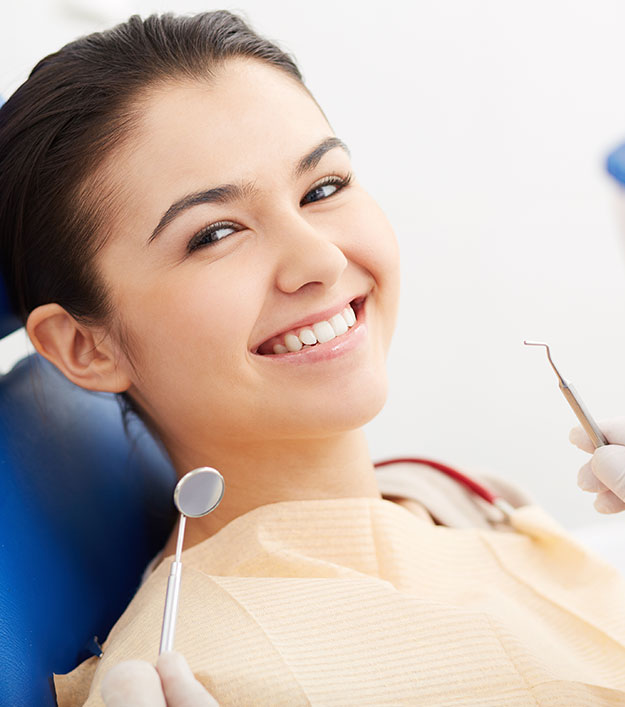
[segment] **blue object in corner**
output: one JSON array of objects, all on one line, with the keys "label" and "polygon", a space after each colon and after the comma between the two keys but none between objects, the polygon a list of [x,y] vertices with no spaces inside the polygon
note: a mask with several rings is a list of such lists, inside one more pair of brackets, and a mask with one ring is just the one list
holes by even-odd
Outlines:
[{"label": "blue object in corner", "polygon": [[606,168],[609,174],[621,184],[625,186],[625,143],[624,143],[611,152],[608,156],[606,162]]}]

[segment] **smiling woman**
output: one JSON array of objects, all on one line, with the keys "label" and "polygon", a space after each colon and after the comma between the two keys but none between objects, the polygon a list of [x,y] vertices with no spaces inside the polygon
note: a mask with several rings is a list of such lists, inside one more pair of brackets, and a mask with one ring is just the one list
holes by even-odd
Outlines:
[{"label": "smiling woman", "polygon": [[[452,509],[447,524],[427,509],[436,483],[421,474],[420,492],[404,471],[386,479],[384,495],[361,428],[381,410],[387,396],[386,360],[396,320],[399,294],[399,251],[390,222],[353,173],[350,154],[303,83],[293,59],[227,11],[188,17],[135,17],[112,30],[80,39],[41,61],[0,112],[0,249],[12,299],[37,350],[79,387],[122,394],[165,445],[179,476],[207,464],[220,470],[227,484],[224,498],[213,514],[188,522],[177,646],[191,664],[159,662],[160,681],[152,666],[156,657],[173,535],[146,572],[143,585],[104,643],[104,654],[55,679],[61,705],[102,704],[101,685],[108,704],[180,704],[192,694],[209,705],[207,689],[222,704],[537,704],[619,704],[625,696],[625,615],[620,575],[583,551],[521,493],[499,483],[513,511],[512,526],[447,485],[439,494]],[[588,586],[605,601],[589,609]]]},{"label": "smiling woman", "polygon": [[[87,387],[126,392],[166,444],[177,469],[194,468],[210,452],[213,467],[232,469],[230,478],[267,480],[266,492],[233,494],[220,506],[221,524],[252,508],[293,494],[290,484],[276,497],[275,465],[284,453],[283,439],[345,435],[335,450],[354,471],[332,481],[333,491],[362,492],[363,441],[357,428],[380,411],[386,396],[385,360],[396,314],[398,291],[398,258],[395,237],[383,213],[355,178],[339,190],[334,184],[350,172],[349,155],[331,135],[329,123],[309,95],[293,78],[263,63],[232,57],[208,81],[162,80],[151,92],[145,90],[132,132],[97,169],[94,177],[112,194],[107,229],[110,235],[94,257],[94,267],[106,285],[118,329],[129,334],[124,351],[102,327],[95,357],[93,330],[75,329],[57,303],[45,305],[31,312],[27,328],[38,345],[74,382]],[[352,300],[366,296],[367,321],[344,337],[360,346],[348,348],[321,341],[304,376],[292,365],[295,355],[284,355],[284,366],[252,353],[265,341],[302,323],[318,325],[342,312]],[[309,439],[298,453],[311,461],[299,465],[297,492],[318,495],[325,482],[316,467],[318,441]],[[89,347],[89,357],[75,356],[77,337]],[[371,462],[365,490],[375,493]],[[218,529],[216,512],[206,522]],[[254,471],[243,459],[255,457]]]}]

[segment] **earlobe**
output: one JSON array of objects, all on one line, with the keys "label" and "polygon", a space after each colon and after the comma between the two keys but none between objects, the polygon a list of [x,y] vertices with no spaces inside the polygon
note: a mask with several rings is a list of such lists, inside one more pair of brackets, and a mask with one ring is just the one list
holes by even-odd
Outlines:
[{"label": "earlobe", "polygon": [[26,325],[28,335],[36,350],[59,369],[69,380],[83,388],[96,391],[113,392],[123,392],[130,387],[131,381],[118,363],[115,350],[107,336],[94,328],[81,324],[62,307],[54,302],[37,307],[30,313]]}]

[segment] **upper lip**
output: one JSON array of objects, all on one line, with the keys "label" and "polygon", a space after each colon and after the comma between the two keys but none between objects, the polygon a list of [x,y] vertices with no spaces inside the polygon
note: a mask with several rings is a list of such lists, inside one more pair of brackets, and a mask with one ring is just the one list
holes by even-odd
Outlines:
[{"label": "upper lip", "polygon": [[286,326],[281,328],[268,336],[266,336],[251,349],[252,353],[256,353],[263,343],[290,330],[294,329],[329,319],[333,316],[343,311],[352,301],[357,300],[364,299],[368,293],[363,294],[357,294],[341,301],[342,303],[308,315]]}]

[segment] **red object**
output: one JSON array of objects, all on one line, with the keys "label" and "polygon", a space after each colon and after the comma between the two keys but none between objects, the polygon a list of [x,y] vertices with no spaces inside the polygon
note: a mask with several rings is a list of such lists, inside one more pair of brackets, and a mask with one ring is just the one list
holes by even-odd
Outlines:
[{"label": "red object", "polygon": [[396,463],[403,463],[410,462],[429,466],[453,478],[488,502],[494,505],[498,497],[483,486],[454,468],[436,461],[424,458],[406,457],[408,458],[395,458],[374,463],[374,467],[380,467]]}]

